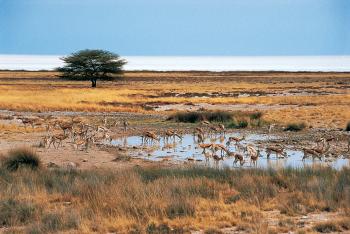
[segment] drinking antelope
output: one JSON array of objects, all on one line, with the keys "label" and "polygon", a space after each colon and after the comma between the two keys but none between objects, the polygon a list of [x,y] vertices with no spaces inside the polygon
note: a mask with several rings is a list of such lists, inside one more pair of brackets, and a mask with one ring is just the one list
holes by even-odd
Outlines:
[{"label": "drinking antelope", "polygon": [[159,141],[159,139],[158,139],[156,134],[155,133],[150,131],[146,131],[141,137],[142,139],[142,143],[148,143],[150,140],[151,144],[154,140]]}]

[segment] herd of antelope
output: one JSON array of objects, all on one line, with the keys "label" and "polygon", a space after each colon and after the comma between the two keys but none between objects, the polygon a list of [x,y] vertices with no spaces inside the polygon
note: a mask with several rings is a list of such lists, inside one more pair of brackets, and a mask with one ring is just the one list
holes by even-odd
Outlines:
[{"label": "herd of antelope", "polygon": [[[219,162],[227,158],[233,158],[233,166],[243,166],[248,160],[251,166],[257,166],[258,159],[262,156],[261,152],[264,150],[268,160],[273,154],[276,159],[288,157],[285,146],[279,144],[275,145],[267,145],[264,149],[251,143],[243,144],[246,136],[236,137],[231,136],[226,139],[225,136],[226,130],[224,124],[213,124],[207,121],[202,121],[194,130],[193,135],[198,148],[202,149],[202,154],[204,157],[206,164],[212,159],[214,160],[216,166],[218,166]],[[307,158],[311,156],[313,160],[318,159],[322,161],[323,157],[329,157],[330,142],[335,141],[335,138],[321,138],[315,141],[315,146],[307,148],[306,147],[300,148],[303,153],[302,159],[303,161]],[[151,144],[155,142],[159,142],[161,137],[159,137],[154,131],[146,131],[141,135],[142,143]],[[180,133],[176,130],[168,129],[163,134],[164,139],[166,142],[171,138],[174,142],[177,138],[181,141],[182,137]],[[350,137],[348,137],[348,150],[350,153]],[[221,144],[213,143],[219,138],[220,140]],[[195,159],[189,156],[188,161],[195,161]],[[270,125],[267,133],[271,133],[272,128]],[[235,150],[231,151],[231,145],[234,145]],[[206,143],[207,138],[210,143]]]},{"label": "herd of antelope", "polygon": [[[106,115],[101,122],[99,118],[99,124],[87,124],[79,118],[74,117],[63,119],[48,116],[44,118],[36,117],[32,117],[16,116],[15,118],[22,122],[26,127],[30,125],[33,129],[37,126],[45,127],[46,133],[41,141],[41,145],[46,148],[52,147],[57,149],[67,142],[71,144],[76,150],[86,150],[98,143],[112,141],[114,129],[110,128],[120,126],[126,134],[130,123],[126,120],[116,120],[111,118],[109,122]],[[268,159],[273,154],[277,159],[288,157],[286,149],[283,145],[270,145],[263,147],[249,143],[245,143],[245,136],[239,137],[232,136],[225,138],[226,130],[224,124],[214,124],[208,121],[202,121],[193,131],[194,140],[197,148],[203,150],[201,152],[206,163],[212,158],[217,166],[220,161],[229,158],[233,159],[233,166],[243,166],[248,160],[251,166],[257,166],[258,159],[262,156],[261,152],[264,151]],[[321,138],[315,141],[315,146],[300,148],[303,153],[302,160],[309,158],[321,160],[325,157],[329,157],[330,146],[331,142],[335,141],[335,138]],[[164,142],[182,140],[182,135],[180,131],[168,129],[162,133],[158,134],[153,131],[144,131],[141,135],[142,144],[153,144],[159,142],[163,136]],[[350,135],[347,138],[347,149],[350,153]],[[268,133],[271,133],[273,125],[268,128]],[[217,139],[220,139],[220,143],[215,143]],[[195,161],[190,156],[189,161]],[[234,152],[231,146],[234,146]]]},{"label": "herd of antelope", "polygon": [[49,116],[45,118],[16,116],[16,118],[22,122],[25,127],[30,126],[34,128],[37,126],[45,127],[46,131],[45,135],[40,142],[42,147],[48,148],[53,147],[56,149],[62,146],[63,142],[68,142],[77,150],[88,150],[90,146],[92,146],[96,144],[107,140],[110,141],[112,140],[112,131],[108,128],[112,126],[116,127],[121,124],[125,133],[129,125],[128,121],[124,120],[120,121],[114,120],[112,124],[107,125],[108,118],[105,116],[101,124],[89,124],[83,122],[81,118],[72,117],[68,120],[69,119],[64,119],[56,118]]}]

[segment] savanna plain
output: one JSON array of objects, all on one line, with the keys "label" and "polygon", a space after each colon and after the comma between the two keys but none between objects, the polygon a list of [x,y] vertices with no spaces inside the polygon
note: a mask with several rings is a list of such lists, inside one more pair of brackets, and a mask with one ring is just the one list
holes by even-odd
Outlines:
[{"label": "savanna plain", "polygon": [[148,71],[128,72],[112,81],[98,81],[97,88],[89,88],[89,81],[73,81],[60,79],[57,72],[0,71],[0,232],[5,233],[327,233],[350,233],[350,91],[350,73],[312,72],[154,72]]}]

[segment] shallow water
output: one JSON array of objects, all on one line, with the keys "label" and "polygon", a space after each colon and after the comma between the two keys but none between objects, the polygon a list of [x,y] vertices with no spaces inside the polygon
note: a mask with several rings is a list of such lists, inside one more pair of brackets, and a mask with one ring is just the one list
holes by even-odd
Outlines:
[{"label": "shallow water", "polygon": [[[225,158],[217,164],[211,158],[207,164],[202,153],[202,149],[198,147],[197,139],[195,139],[193,135],[189,134],[183,136],[182,140],[177,139],[166,140],[161,138],[159,142],[155,141],[154,143],[143,144],[141,137],[137,136],[126,137],[112,140],[111,143],[114,146],[131,148],[127,151],[130,156],[153,161],[157,161],[170,160],[174,162],[181,163],[185,162],[212,167],[218,167],[222,168],[227,167],[242,167],[238,165],[233,166],[234,158]],[[265,142],[269,140],[277,139],[277,137],[263,134],[251,134],[246,136],[246,139],[241,142],[242,145],[253,144],[258,148],[260,148],[262,157],[258,159],[257,167],[262,168],[280,168],[289,167],[298,168],[308,166],[318,166],[322,165],[332,167],[336,169],[340,169],[345,166],[350,166],[349,159],[344,159],[341,155],[337,159],[331,158],[327,158],[327,160],[320,161],[317,159],[312,161],[311,157],[302,162],[303,153],[297,150],[287,149],[286,150],[288,157],[284,158],[276,158],[274,154],[270,155],[270,159],[267,159],[265,151],[263,147]],[[232,136],[241,137],[239,134],[230,133],[225,136],[206,137],[205,143],[213,143],[226,145],[228,137]],[[250,161],[249,157],[245,157],[245,162],[242,168],[247,168],[251,167]],[[228,149],[232,152],[238,152],[242,153],[235,146],[232,142]],[[217,155],[221,155],[218,151]],[[188,160],[189,158],[194,160]]]},{"label": "shallow water", "polygon": [[[125,70],[143,70],[166,71],[336,71],[341,72],[346,71],[350,71],[350,56],[123,56],[128,62],[125,66]],[[59,58],[64,56],[62,55],[0,55],[0,69],[19,70],[19,69],[30,70],[37,70],[46,69],[50,70],[62,66],[63,62]]]}]

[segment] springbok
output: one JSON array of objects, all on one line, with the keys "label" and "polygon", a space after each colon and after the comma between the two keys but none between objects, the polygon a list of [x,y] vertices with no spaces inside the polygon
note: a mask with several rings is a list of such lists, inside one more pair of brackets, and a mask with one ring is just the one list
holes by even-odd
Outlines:
[{"label": "springbok", "polygon": [[126,120],[123,121],[123,126],[124,132],[126,132],[129,125],[129,122]]},{"label": "springbok", "polygon": [[268,146],[266,149],[267,158],[270,158],[271,153],[275,153],[277,159],[279,155],[282,155],[283,157],[287,157],[287,153],[285,151],[284,153],[284,148],[282,147],[272,146]]},{"label": "springbok", "polygon": [[245,138],[245,136],[240,137],[242,138],[236,137],[229,137],[228,140],[228,144],[229,146],[231,142],[235,142],[235,144],[237,144],[244,140]]},{"label": "springbok", "polygon": [[197,133],[203,134],[204,136],[204,130],[202,128],[198,127],[197,126],[194,130],[194,135]]},{"label": "springbok", "polygon": [[167,142],[169,139],[169,138],[173,137],[174,142],[175,141],[177,136],[181,141],[182,139],[182,138],[175,130],[169,129],[167,131],[166,129],[165,135],[164,137]]},{"label": "springbok", "polygon": [[216,167],[220,166],[219,165],[219,163],[222,159],[223,161],[223,156],[219,157],[218,155],[214,154],[212,156],[215,162]]},{"label": "springbok", "polygon": [[215,153],[220,150],[220,153],[222,157],[225,153],[228,153],[228,150],[224,145],[220,144],[212,144],[211,148],[213,152],[214,153]]},{"label": "springbok", "polygon": [[159,141],[159,139],[158,139],[156,134],[155,133],[150,131],[146,131],[141,137],[142,139],[142,143],[148,143],[150,140],[150,143],[153,143],[154,140]]},{"label": "springbok", "polygon": [[240,162],[240,166],[243,166],[244,162],[245,163],[243,155],[240,154],[235,152],[228,152],[227,156],[230,157],[234,157],[234,161],[233,164],[234,166],[238,163],[236,162]]},{"label": "springbok", "polygon": [[321,162],[322,160],[322,159],[321,155],[314,150],[315,149],[304,148],[302,149],[303,153],[302,161],[303,161],[310,155],[312,156],[313,160],[317,157]]},{"label": "springbok", "polygon": [[250,158],[250,164],[254,163],[253,164],[256,168],[257,164],[257,161],[260,155],[260,152],[258,148],[258,150],[254,148],[255,147],[249,145],[248,147],[247,145],[247,151],[248,155]]},{"label": "springbok", "polygon": [[200,133],[197,134],[197,139],[198,143],[203,143],[205,139],[204,135]]},{"label": "springbok", "polygon": [[203,149],[202,153],[205,153],[205,150],[211,148],[213,144],[208,143],[210,144],[208,144],[202,143],[198,145],[199,147]]}]

